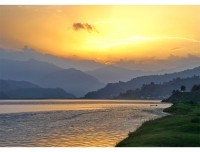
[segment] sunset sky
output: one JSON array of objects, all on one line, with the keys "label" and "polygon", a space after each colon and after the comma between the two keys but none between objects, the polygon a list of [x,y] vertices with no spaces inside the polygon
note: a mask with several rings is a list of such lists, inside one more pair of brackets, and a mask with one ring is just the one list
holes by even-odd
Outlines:
[{"label": "sunset sky", "polygon": [[113,6],[108,6],[0,6],[0,48],[6,48],[19,49],[26,45],[39,51],[46,53],[69,58],[82,59],[92,59],[98,62],[107,63],[112,63],[121,60],[143,60],[151,58],[165,59],[172,55],[176,56],[185,57],[189,55],[200,56],[200,6],[128,6],[124,5],[120,6]]}]

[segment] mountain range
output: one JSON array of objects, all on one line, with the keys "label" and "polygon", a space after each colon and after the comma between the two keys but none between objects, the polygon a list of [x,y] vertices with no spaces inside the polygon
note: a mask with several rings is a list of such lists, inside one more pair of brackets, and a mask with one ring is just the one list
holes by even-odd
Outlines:
[{"label": "mountain range", "polygon": [[105,84],[101,83],[99,80],[94,77],[83,72],[82,71],[71,68],[69,69],[64,69],[55,71],[44,76],[36,83],[40,84],[41,86],[48,87],[58,87],[62,88],[68,92],[75,94],[77,97],[81,97],[85,95],[88,92],[95,89],[100,88],[105,86]]},{"label": "mountain range", "polygon": [[183,91],[188,91],[192,89],[192,87],[196,84],[200,84],[200,77],[198,76],[194,76],[180,79],[182,78],[177,78],[172,80],[168,82],[165,82],[161,84],[156,84],[152,82],[149,84],[144,84],[141,88],[133,90],[129,90],[124,93],[122,93],[117,97],[115,98],[120,99],[165,99],[169,97],[172,93],[173,92],[175,92],[175,90],[180,90],[182,85],[183,86],[187,89]]},{"label": "mountain range", "polygon": [[62,89],[58,88],[42,88],[39,86],[35,84],[25,81],[6,80],[0,80],[0,99],[71,99],[76,97],[72,94],[68,93]]},{"label": "mountain range", "polygon": [[[27,81],[35,84],[43,88],[59,88],[63,89],[67,92],[74,95],[79,98],[79,97],[90,98],[98,98],[102,99],[113,98],[117,96],[121,93],[124,93],[128,90],[133,90],[139,88],[141,88],[143,84],[148,84],[152,82],[157,84],[169,81],[173,79],[178,77],[183,78],[189,77],[200,74],[200,67],[195,68],[173,73],[169,70],[149,71],[125,68],[114,65],[107,65],[87,60],[74,60],[65,58],[61,58],[48,54],[44,54],[33,49],[29,48],[25,46],[21,51],[8,50],[0,48],[0,79],[9,80],[23,81]],[[169,74],[162,74],[167,72]]]},{"label": "mountain range", "polygon": [[94,70],[87,71],[85,72],[95,77],[101,81],[105,83],[112,83],[120,81],[126,81],[136,77],[141,76],[147,75],[154,72],[150,71],[134,70],[132,70],[128,69],[114,66],[112,65],[108,65]]},{"label": "mountain range", "polygon": [[49,54],[42,53],[34,49],[27,47],[29,46],[25,46],[21,49],[17,50],[10,49],[6,49],[0,48],[0,58],[8,59],[12,60],[25,61],[32,59],[39,61],[53,64],[61,68],[67,69],[69,68],[73,68],[85,71],[88,70],[93,70],[102,66],[104,66],[100,63],[96,62],[92,60],[82,60],[59,57]]},{"label": "mountain range", "polygon": [[87,93],[84,98],[91,99],[97,99],[95,98],[102,99],[113,98],[117,96],[121,93],[123,93],[127,91],[128,90],[133,90],[139,88],[141,88],[143,84],[148,84],[152,82],[159,84],[160,83],[167,82],[173,79],[178,77],[181,78],[191,77],[195,75],[198,76],[200,75],[200,66],[195,68],[186,70],[179,72],[167,74],[159,75],[154,75],[144,76],[138,77],[126,82],[123,82],[121,81],[117,83],[108,83],[105,87],[98,90]]},{"label": "mountain range", "polygon": [[146,61],[145,62],[141,61],[125,61],[122,59],[118,61],[108,64],[102,63],[92,60],[77,59],[76,57],[70,58],[64,57],[60,57],[33,49],[25,45],[22,49],[10,49],[0,48],[0,58],[4,59],[22,61],[35,60],[41,62],[45,62],[58,67],[56,68],[67,69],[74,68],[90,75],[97,78],[100,82],[105,83],[115,83],[119,81],[127,81],[133,78],[139,77],[139,76],[163,74],[166,73],[171,73],[195,67],[200,65],[200,58],[192,55],[187,55],[189,56],[184,58],[171,55],[169,59],[163,60],[157,60],[153,58]]},{"label": "mountain range", "polygon": [[0,79],[11,80],[23,81],[27,81],[33,83],[42,87],[49,88],[49,87],[54,88],[56,87],[64,89],[65,91],[75,95],[75,96],[79,97],[84,96],[87,92],[95,90],[100,88],[104,86],[104,84],[102,83],[94,77],[87,74],[79,70],[73,69],[72,68],[68,69],[63,69],[52,64],[31,59],[27,61],[21,61],[4,59],[0,59]]},{"label": "mountain range", "polygon": [[128,69],[112,65],[106,65],[90,60],[73,60],[68,58],[64,58],[58,57],[48,54],[41,53],[36,50],[30,48],[26,46],[25,46],[20,50],[9,50],[0,48],[0,58],[9,60],[9,62],[12,62],[12,60],[16,61],[22,61],[22,63],[27,61],[32,62],[36,61],[40,62],[44,62],[47,64],[52,66],[52,68],[56,68],[65,69],[69,69],[71,68],[79,70],[85,73],[97,78],[100,81],[104,83],[123,81],[126,81],[138,76],[140,76],[152,73],[151,71],[133,70]]}]

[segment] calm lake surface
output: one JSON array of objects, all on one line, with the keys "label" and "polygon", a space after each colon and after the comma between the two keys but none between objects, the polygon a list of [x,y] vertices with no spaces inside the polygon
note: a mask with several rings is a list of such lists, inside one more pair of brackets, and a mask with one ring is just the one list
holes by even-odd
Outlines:
[{"label": "calm lake surface", "polygon": [[0,146],[52,146],[59,147],[63,146],[68,147],[111,147],[115,146],[118,142],[127,137],[128,133],[136,129],[145,121],[167,115],[161,111],[167,107],[171,106],[171,104],[164,103],[154,100],[0,100]]}]

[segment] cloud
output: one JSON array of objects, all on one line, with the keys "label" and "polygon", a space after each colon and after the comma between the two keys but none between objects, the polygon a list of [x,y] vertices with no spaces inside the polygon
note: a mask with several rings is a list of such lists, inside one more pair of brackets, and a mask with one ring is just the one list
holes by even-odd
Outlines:
[{"label": "cloud", "polygon": [[179,50],[184,48],[182,47],[174,47],[169,50]]},{"label": "cloud", "polygon": [[75,31],[83,30],[87,30],[89,32],[94,32],[99,33],[97,30],[94,26],[87,23],[74,23],[72,26]]},{"label": "cloud", "polygon": [[200,41],[195,39],[188,38],[184,37],[177,37],[167,36],[165,37],[157,37],[160,39],[173,39],[182,40],[189,41],[193,42],[200,43]]},{"label": "cloud", "polygon": [[187,56],[180,56],[172,54],[165,59],[158,59],[158,58],[153,56],[148,58],[144,58],[139,60],[132,60],[124,58],[114,63],[115,66],[121,67],[129,69],[138,69],[146,71],[151,71],[170,72],[175,72],[180,71],[186,69],[190,69],[195,67],[200,66],[200,56],[193,54],[187,54]]}]

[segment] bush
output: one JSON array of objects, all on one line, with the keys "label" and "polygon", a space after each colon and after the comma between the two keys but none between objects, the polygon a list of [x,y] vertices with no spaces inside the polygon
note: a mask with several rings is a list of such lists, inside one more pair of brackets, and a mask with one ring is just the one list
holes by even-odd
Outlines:
[{"label": "bush", "polygon": [[190,120],[192,121],[190,122],[195,123],[200,123],[200,118],[197,117]]}]

